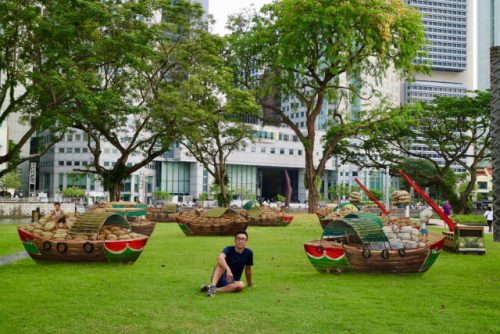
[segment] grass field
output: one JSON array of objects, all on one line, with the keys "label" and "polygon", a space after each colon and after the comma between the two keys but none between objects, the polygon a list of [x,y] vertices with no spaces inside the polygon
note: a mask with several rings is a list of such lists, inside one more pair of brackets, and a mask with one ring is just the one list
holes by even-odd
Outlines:
[{"label": "grass field", "polygon": [[[443,252],[432,268],[425,274],[353,274],[328,275],[317,272],[307,260],[302,243],[320,237],[321,230],[315,217],[311,215],[296,215],[294,222],[286,228],[248,228],[250,239],[248,245],[254,252],[254,286],[238,294],[218,294],[211,299],[198,292],[199,286],[207,282],[217,255],[225,245],[232,245],[232,237],[186,237],[175,224],[159,224],[139,260],[132,265],[88,264],[66,264],[60,263],[40,265],[28,258],[0,268],[0,333],[275,333],[500,333],[500,244],[492,242],[491,233],[486,237],[487,256],[459,255]],[[21,249],[14,225],[0,226],[0,253],[4,254]]]}]

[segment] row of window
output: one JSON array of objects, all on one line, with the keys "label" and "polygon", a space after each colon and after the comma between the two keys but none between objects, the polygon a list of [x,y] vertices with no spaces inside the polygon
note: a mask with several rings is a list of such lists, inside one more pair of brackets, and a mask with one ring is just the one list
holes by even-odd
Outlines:
[{"label": "row of window", "polygon": [[455,28],[462,29],[466,30],[467,27],[466,24],[460,24],[438,21],[422,20],[422,23],[427,26],[434,26],[448,28]]},{"label": "row of window", "polygon": [[466,42],[466,37],[458,37],[455,35],[436,35],[427,33],[426,36],[427,38],[431,40],[431,46],[434,41],[432,40],[438,40],[455,41]]},{"label": "row of window", "polygon": [[437,1],[416,0],[410,0],[410,3],[417,4],[425,6],[439,7],[448,8],[466,9],[467,7],[464,1],[455,1],[459,3],[454,3],[450,1],[449,2]]},{"label": "row of window", "polygon": [[422,90],[427,91],[444,92],[448,92],[465,93],[466,91],[465,89],[461,88],[435,87],[429,86],[415,85],[411,85],[410,87],[409,85],[409,90]]},{"label": "row of window", "polygon": [[441,60],[447,60],[460,61],[464,61],[464,62],[468,59],[465,57],[444,55],[440,54],[434,55],[436,54],[428,54],[426,58]]},{"label": "row of window", "polygon": [[467,54],[466,50],[458,49],[437,48],[430,48],[430,52],[441,53],[459,54],[467,55],[465,54]]},{"label": "row of window", "polygon": [[461,35],[465,36],[467,33],[465,30],[451,29],[433,28],[429,27],[425,27],[425,32],[429,32],[446,34],[454,36]]},{"label": "row of window", "polygon": [[433,20],[446,21],[463,22],[467,22],[467,21],[466,17],[445,16],[438,15],[427,14],[425,18],[428,19]]},{"label": "row of window", "polygon": [[58,153],[88,153],[89,151],[90,150],[86,147],[69,147],[65,148],[63,147],[59,147],[58,149]]},{"label": "row of window", "polygon": [[445,10],[438,8],[430,8],[422,7],[418,8],[417,6],[417,8],[420,12],[437,13],[452,15],[456,15],[465,17],[466,16],[466,12],[465,11]]}]

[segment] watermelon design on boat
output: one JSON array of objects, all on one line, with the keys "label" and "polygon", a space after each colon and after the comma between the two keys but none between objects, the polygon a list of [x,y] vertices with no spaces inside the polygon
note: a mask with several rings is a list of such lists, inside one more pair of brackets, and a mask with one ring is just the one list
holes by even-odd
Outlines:
[{"label": "watermelon design on boat", "polygon": [[317,270],[327,272],[339,272],[348,270],[350,266],[348,261],[344,250],[340,248],[325,248],[321,246],[317,246],[310,244],[305,244],[304,247],[309,260],[311,263]]},{"label": "watermelon design on boat", "polygon": [[132,262],[136,260],[139,256],[144,248],[146,244],[148,239],[141,239],[137,240],[115,241],[106,241],[104,244],[105,255],[110,262]]},{"label": "watermelon design on boat", "polygon": [[427,258],[422,266],[419,271],[424,271],[430,268],[434,263],[437,259],[439,255],[440,254],[444,244],[444,238],[436,243],[430,246],[430,251],[427,257]]},{"label": "watermelon design on boat", "polygon": [[40,253],[34,242],[34,236],[25,232],[26,231],[20,230],[18,228],[18,231],[19,235],[24,247],[28,254],[40,255]]}]

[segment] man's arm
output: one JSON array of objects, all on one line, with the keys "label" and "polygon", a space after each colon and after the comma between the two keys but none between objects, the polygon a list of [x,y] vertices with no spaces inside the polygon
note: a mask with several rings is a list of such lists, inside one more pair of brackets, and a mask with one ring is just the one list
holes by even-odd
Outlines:
[{"label": "man's arm", "polygon": [[251,287],[253,285],[252,278],[252,266],[247,265],[246,267],[245,265],[245,272],[247,284],[248,287]]},{"label": "man's arm", "polygon": [[220,266],[225,269],[226,273],[226,278],[228,282],[232,282],[233,280],[233,275],[231,270],[226,261],[226,254],[222,253],[220,253],[217,258],[217,261]]}]

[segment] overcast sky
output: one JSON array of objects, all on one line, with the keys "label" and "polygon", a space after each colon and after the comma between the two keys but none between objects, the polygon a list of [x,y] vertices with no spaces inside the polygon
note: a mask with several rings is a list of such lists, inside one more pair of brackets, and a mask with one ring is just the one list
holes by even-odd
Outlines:
[{"label": "overcast sky", "polygon": [[234,14],[239,12],[243,9],[248,8],[254,3],[256,9],[260,9],[264,4],[271,3],[273,0],[209,0],[209,13],[213,16],[216,21],[214,26],[212,32],[219,35],[225,35],[227,32],[224,27],[225,27],[228,15]]}]

